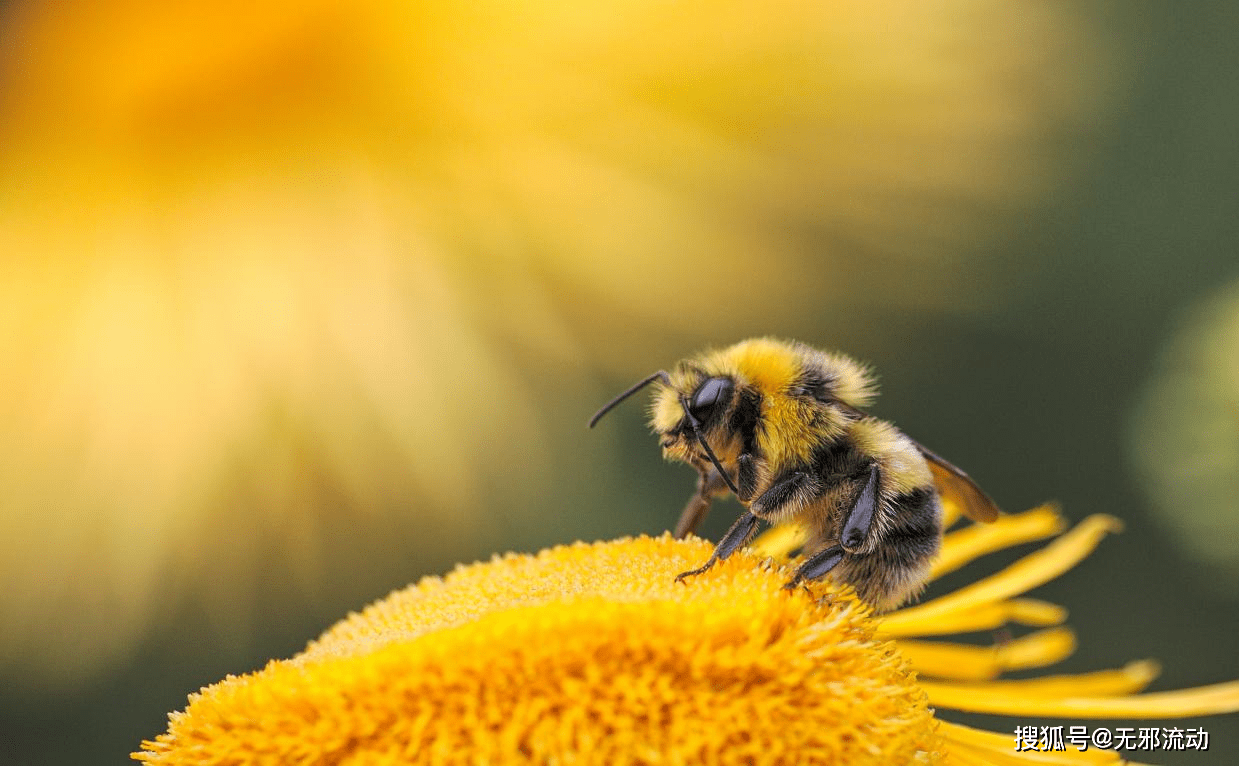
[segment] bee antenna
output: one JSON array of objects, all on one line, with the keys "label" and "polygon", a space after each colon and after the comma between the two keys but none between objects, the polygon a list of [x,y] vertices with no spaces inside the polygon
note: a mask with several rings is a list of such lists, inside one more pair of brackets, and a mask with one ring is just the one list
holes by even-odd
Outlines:
[{"label": "bee antenna", "polygon": [[660,370],[651,375],[632,386],[617,396],[605,405],[590,418],[588,425],[592,429],[602,417],[619,404],[648,385],[656,380],[660,380],[664,385],[670,387],[670,377],[666,371]]},{"label": "bee antenna", "polygon": [[692,416],[689,412],[686,403],[682,403],[685,407],[685,411],[689,416],[689,422],[693,429],[695,436],[710,460],[730,490],[735,496],[739,497],[739,491],[711,449],[698,426],[698,422]]}]

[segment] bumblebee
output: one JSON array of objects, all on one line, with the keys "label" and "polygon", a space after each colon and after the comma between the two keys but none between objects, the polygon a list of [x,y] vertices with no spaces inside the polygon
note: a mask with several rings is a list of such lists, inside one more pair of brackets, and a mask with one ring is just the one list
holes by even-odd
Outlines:
[{"label": "bumblebee", "polygon": [[650,420],[666,458],[687,463],[699,472],[698,486],[675,527],[676,538],[694,532],[715,498],[731,492],[745,508],[702,567],[678,574],[677,582],[701,574],[745,545],[763,520],[773,525],[796,521],[809,531],[804,560],[786,587],[826,577],[851,585],[860,597],[881,611],[897,607],[922,590],[942,541],[942,497],[950,498],[971,519],[991,523],[999,513],[993,501],[962,471],[889,424],[864,412],[876,394],[873,376],[866,367],[844,355],[820,351],[801,343],[758,337],[681,362],[670,372],[658,371],[617,396],[591,418],[590,427],[615,406],[647,386],[654,386]]}]

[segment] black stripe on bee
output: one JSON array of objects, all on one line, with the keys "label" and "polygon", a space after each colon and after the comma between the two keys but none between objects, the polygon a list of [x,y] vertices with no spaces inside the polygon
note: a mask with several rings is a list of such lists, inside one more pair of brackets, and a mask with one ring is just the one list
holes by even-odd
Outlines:
[{"label": "black stripe on bee", "polygon": [[814,451],[812,459],[814,473],[828,483],[832,483],[861,476],[866,470],[872,459],[863,456],[852,441],[846,438],[825,444]]},{"label": "black stripe on bee", "polygon": [[791,388],[790,393],[794,396],[809,398],[825,403],[833,401],[832,388],[832,381],[827,379],[821,370],[813,368],[807,368],[801,374]]},{"label": "black stripe on bee", "polygon": [[936,492],[927,488],[918,488],[895,496],[889,501],[895,512],[890,517],[884,539],[887,549],[899,551],[903,559],[911,561],[921,560],[933,555],[939,549],[941,534],[941,514],[938,507],[939,501]]},{"label": "black stripe on bee", "polygon": [[739,393],[730,418],[730,428],[741,437],[742,452],[755,456],[756,448],[756,435],[761,413],[761,395],[749,388],[744,388]]}]

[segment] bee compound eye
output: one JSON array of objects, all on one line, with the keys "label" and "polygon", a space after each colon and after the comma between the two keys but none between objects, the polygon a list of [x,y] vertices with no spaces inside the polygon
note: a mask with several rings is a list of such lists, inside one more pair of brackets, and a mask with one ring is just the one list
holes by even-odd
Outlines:
[{"label": "bee compound eye", "polygon": [[695,391],[689,404],[689,413],[697,422],[705,422],[713,413],[718,404],[729,399],[733,390],[733,384],[730,379],[723,377],[714,377],[706,380]]}]

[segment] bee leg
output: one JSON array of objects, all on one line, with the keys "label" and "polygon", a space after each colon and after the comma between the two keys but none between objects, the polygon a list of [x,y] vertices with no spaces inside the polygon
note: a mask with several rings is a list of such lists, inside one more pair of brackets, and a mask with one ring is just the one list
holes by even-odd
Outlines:
[{"label": "bee leg", "polygon": [[743,503],[748,503],[756,492],[757,478],[757,465],[752,453],[744,452],[737,457],[737,474],[736,481],[739,492],[737,499]]},{"label": "bee leg", "polygon": [[787,590],[793,590],[805,581],[818,579],[824,576],[841,562],[846,553],[840,545],[834,545],[809,557],[797,570],[793,577],[783,587]]},{"label": "bee leg", "polygon": [[694,532],[707,513],[712,501],[711,497],[699,491],[691,497],[682,511],[673,533],[675,539],[681,539]]},{"label": "bee leg", "polygon": [[842,561],[845,555],[853,554],[865,544],[879,501],[878,492],[879,468],[875,465],[870,468],[867,479],[859,490],[848,511],[840,536],[841,544],[829,547],[809,557],[784,587],[792,590],[803,582],[823,577]]},{"label": "bee leg", "polygon": [[782,477],[749,504],[751,511],[767,519],[793,507],[801,507],[810,500],[820,495],[824,488],[807,470],[795,470]]},{"label": "bee leg", "polygon": [[727,491],[727,487],[721,475],[712,466],[700,472],[697,491],[689,500],[682,512],[675,527],[674,534],[675,539],[681,539],[694,532],[707,513],[713,499]]},{"label": "bee leg", "polygon": [[852,554],[862,548],[867,539],[879,501],[878,491],[879,469],[875,464],[870,470],[865,484],[861,487],[846,516],[839,539],[844,549]]},{"label": "bee leg", "polygon": [[681,582],[686,578],[702,574],[711,568],[717,561],[725,559],[745,544],[755,531],[759,520],[753,513],[746,511],[732,526],[717,545],[710,557],[704,565],[696,569],[680,573],[675,578],[676,582]]}]

